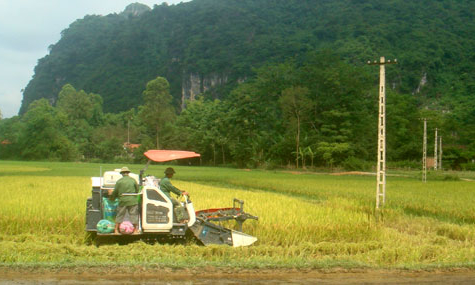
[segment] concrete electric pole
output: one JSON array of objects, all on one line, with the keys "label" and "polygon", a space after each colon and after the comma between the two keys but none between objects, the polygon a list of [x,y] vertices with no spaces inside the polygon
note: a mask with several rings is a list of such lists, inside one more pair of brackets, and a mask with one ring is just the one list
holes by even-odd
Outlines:
[{"label": "concrete electric pole", "polygon": [[443,170],[442,165],[442,156],[443,152],[442,145],[442,136],[440,136],[439,152],[439,162],[438,166],[440,170]]},{"label": "concrete electric pole", "polygon": [[130,146],[130,120],[128,120],[128,124],[127,135],[127,144],[129,148]]},{"label": "concrete electric pole", "polygon": [[438,167],[438,145],[437,147],[438,141],[438,130],[439,129],[435,128],[435,134],[434,151],[434,171],[437,171]]},{"label": "concrete electric pole", "polygon": [[380,65],[380,75],[379,98],[379,105],[378,128],[378,138],[377,161],[377,166],[376,170],[377,178],[376,203],[376,210],[383,206],[385,202],[386,184],[386,135],[385,108],[385,102],[386,98],[385,93],[385,64],[396,64],[397,60],[392,61],[390,60],[386,61],[384,57],[380,57],[380,61],[373,61],[375,62],[368,61],[369,65]]},{"label": "concrete electric pole", "polygon": [[422,181],[425,182],[427,181],[427,119],[425,118],[423,119],[424,123],[424,127],[423,142],[423,168]]}]

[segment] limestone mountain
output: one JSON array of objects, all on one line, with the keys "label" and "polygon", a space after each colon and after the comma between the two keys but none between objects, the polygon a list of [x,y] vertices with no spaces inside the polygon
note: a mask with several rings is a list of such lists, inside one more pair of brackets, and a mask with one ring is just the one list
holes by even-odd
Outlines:
[{"label": "limestone mountain", "polygon": [[121,14],[127,17],[132,16],[139,16],[145,12],[147,12],[151,10],[151,8],[146,5],[139,3],[131,3],[133,4],[129,4]]},{"label": "limestone mountain", "polygon": [[475,8],[472,1],[428,0],[414,1],[394,0],[390,1],[368,0],[194,0],[176,5],[155,5],[152,9],[137,3],[129,5],[123,13],[104,16],[89,15],[73,23],[62,32],[61,39],[50,47],[49,54],[39,60],[33,77],[25,89],[20,113],[24,113],[31,102],[44,97],[55,103],[60,88],[68,83],[80,89],[102,95],[104,102],[104,112],[124,111],[141,104],[146,82],[158,76],[166,77],[170,83],[174,103],[177,107],[204,91],[208,96],[225,98],[233,86],[254,76],[254,68],[290,60],[301,61],[304,55],[311,51],[331,50],[349,64],[362,65],[381,56],[398,59],[400,64],[388,70],[388,79],[392,87],[402,92],[415,94],[423,104],[448,104],[452,96],[467,96],[475,94]]}]

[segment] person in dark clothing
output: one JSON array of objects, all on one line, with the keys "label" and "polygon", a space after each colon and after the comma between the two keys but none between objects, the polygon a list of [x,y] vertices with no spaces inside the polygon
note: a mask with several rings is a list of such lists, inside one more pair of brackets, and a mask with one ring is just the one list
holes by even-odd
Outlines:
[{"label": "person in dark clothing", "polygon": [[187,222],[185,210],[180,207],[180,203],[175,199],[171,197],[171,193],[173,193],[179,196],[184,195],[189,196],[189,193],[181,190],[172,185],[171,181],[169,180],[174,176],[175,172],[173,168],[170,167],[165,170],[165,177],[160,180],[160,188],[164,194],[168,196],[172,202],[174,208],[174,212],[179,222]]},{"label": "person in dark clothing", "polygon": [[139,216],[138,203],[137,197],[135,194],[139,192],[139,188],[138,184],[136,180],[129,176],[130,170],[126,167],[122,167],[120,172],[123,177],[118,180],[115,185],[114,190],[110,196],[110,199],[113,200],[119,197],[119,204],[117,208],[117,212],[115,229],[115,233],[118,234],[120,225],[124,220],[126,213],[128,213],[130,221],[134,227],[134,234],[138,234],[138,220]]}]

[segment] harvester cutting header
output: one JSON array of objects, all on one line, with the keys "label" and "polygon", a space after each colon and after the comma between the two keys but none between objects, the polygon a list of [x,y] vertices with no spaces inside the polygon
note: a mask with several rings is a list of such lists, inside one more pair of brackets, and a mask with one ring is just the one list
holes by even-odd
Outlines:
[{"label": "harvester cutting header", "polygon": [[[195,239],[203,245],[218,244],[225,244],[235,246],[247,246],[253,244],[258,238],[242,233],[242,225],[248,219],[259,219],[243,211],[244,202],[238,199],[234,199],[232,208],[218,208],[195,211],[188,193],[172,191],[176,194],[180,193],[184,201],[179,202],[171,197],[168,188],[170,184],[166,176],[162,181],[154,176],[144,174],[151,161],[163,162],[181,159],[200,157],[200,154],[190,151],[168,150],[150,150],[144,153],[149,160],[139,175],[132,173],[126,168],[107,171],[100,177],[92,177],[92,197],[87,199],[86,210],[86,231],[96,234],[97,238],[114,236],[120,237],[127,233],[140,238],[162,240],[180,240]],[[117,196],[117,182],[123,177],[127,176],[134,180],[138,190],[130,193],[120,193],[121,200],[138,201],[138,221],[130,221],[130,216],[126,215],[124,221],[120,220],[120,234],[117,233],[118,228],[114,227],[117,203],[113,198]],[[229,229],[215,223],[234,219],[239,227],[239,231]],[[174,171],[170,167],[166,172]]]}]

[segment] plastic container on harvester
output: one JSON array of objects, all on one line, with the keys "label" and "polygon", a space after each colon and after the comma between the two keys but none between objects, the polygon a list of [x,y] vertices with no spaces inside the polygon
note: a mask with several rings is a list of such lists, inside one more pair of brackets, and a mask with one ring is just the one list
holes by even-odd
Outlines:
[{"label": "plastic container on harvester", "polygon": [[[114,187],[116,183],[122,176],[120,173],[120,169],[116,169],[113,171],[108,171],[104,172],[103,177],[103,183],[102,187],[105,188],[114,188]],[[139,177],[138,175],[133,173],[129,173],[129,176],[136,180],[139,185]]]}]

